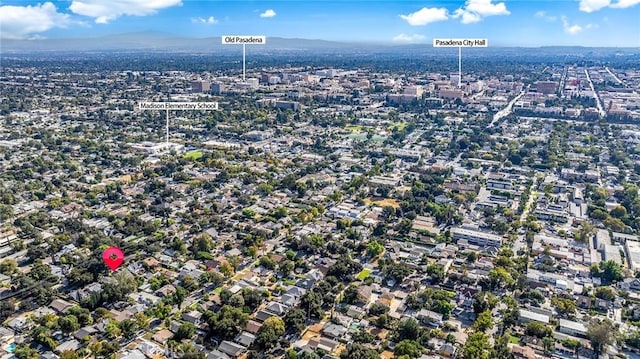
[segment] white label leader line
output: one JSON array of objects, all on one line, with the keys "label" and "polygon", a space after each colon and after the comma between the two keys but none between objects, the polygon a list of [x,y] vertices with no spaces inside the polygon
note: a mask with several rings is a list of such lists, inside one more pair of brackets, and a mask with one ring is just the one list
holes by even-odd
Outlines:
[{"label": "white label leader line", "polygon": [[140,102],[138,105],[138,109],[142,111],[147,110],[166,110],[166,143],[169,144],[169,110],[199,110],[203,111],[212,110],[218,110],[218,102]]},{"label": "white label leader line", "polygon": [[462,76],[461,69],[461,47],[468,47],[470,48],[475,47],[488,47],[488,39],[475,39],[471,38],[467,39],[463,38],[433,38],[433,47],[458,47],[459,51],[458,53],[459,57],[458,62],[458,78],[458,88],[462,87],[461,86],[461,80]]},{"label": "white label leader line", "polygon": [[236,44],[242,44],[243,48],[243,82],[245,81],[246,65],[245,59],[246,55],[246,44],[253,45],[262,45],[266,44],[266,36],[240,36],[232,35],[234,36],[227,35],[229,36],[222,36],[221,39],[223,45]]}]

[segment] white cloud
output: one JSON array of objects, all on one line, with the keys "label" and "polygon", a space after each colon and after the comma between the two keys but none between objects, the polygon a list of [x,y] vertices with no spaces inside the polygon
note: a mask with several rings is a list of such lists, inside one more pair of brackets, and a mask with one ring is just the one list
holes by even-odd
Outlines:
[{"label": "white cloud", "polygon": [[590,13],[591,12],[597,11],[610,5],[611,1],[609,0],[580,0],[579,5],[579,9],[584,12]]},{"label": "white cloud", "polygon": [[571,35],[575,35],[583,31],[583,28],[579,25],[575,24],[570,26],[565,26],[565,31],[566,33]]},{"label": "white cloud", "polygon": [[155,14],[159,10],[175,6],[183,5],[181,0],[73,0],[69,8],[74,13],[94,18],[96,23],[105,24],[121,16],[127,15],[136,16],[143,16]]},{"label": "white cloud", "polygon": [[408,35],[403,33],[394,37],[393,40],[394,42],[405,43],[416,43],[423,42],[427,38],[423,35],[417,34]]},{"label": "white cloud", "polygon": [[212,16],[211,16],[207,18],[199,17],[193,18],[190,20],[194,23],[211,24],[215,24],[219,21]]},{"label": "white cloud", "polygon": [[36,34],[58,27],[67,27],[72,22],[68,14],[58,13],[54,4],[50,2],[45,3],[32,6],[14,6],[10,5],[0,6],[0,38],[8,39],[41,38]]},{"label": "white cloud", "polygon": [[262,18],[271,18],[276,16],[276,12],[275,11],[271,9],[267,9],[267,10],[260,14],[259,16]]},{"label": "white cloud", "polygon": [[610,5],[610,7],[615,8],[626,8],[634,6],[638,4],[640,4],[640,0],[618,0],[617,2]]},{"label": "white cloud", "polygon": [[557,16],[548,15],[545,11],[539,11],[535,13],[534,16],[538,18],[541,18],[547,21],[552,22],[557,20]]},{"label": "white cloud", "polygon": [[482,16],[507,15],[511,14],[507,9],[505,3],[499,3],[493,4],[491,0],[468,0],[465,7],[466,11],[474,12]]},{"label": "white cloud", "polygon": [[467,10],[461,9],[457,9],[454,13],[453,17],[456,18],[461,18],[461,22],[464,24],[468,24],[478,22],[482,20],[481,16],[475,13],[466,11]]},{"label": "white cloud", "polygon": [[434,22],[447,20],[449,17],[447,9],[443,8],[427,8],[425,7],[413,13],[406,15],[400,15],[401,18],[406,21],[409,25],[416,26],[423,26]]},{"label": "white cloud", "polygon": [[616,2],[612,2],[612,0],[579,0],[579,9],[584,12],[591,13],[607,7],[612,8],[622,9],[632,7],[636,5],[640,4],[640,0],[617,0]]},{"label": "white cloud", "polygon": [[502,15],[510,15],[510,13],[503,2],[499,3],[493,3],[493,0],[466,0],[465,6],[456,10],[453,15],[454,18],[460,18],[462,23],[465,24],[473,23],[481,21],[484,17]]},{"label": "white cloud", "polygon": [[570,35],[576,35],[588,29],[598,28],[598,24],[587,24],[583,26],[576,24],[570,24],[566,17],[564,16],[563,15],[561,19],[563,24],[563,28],[565,32],[566,33]]}]

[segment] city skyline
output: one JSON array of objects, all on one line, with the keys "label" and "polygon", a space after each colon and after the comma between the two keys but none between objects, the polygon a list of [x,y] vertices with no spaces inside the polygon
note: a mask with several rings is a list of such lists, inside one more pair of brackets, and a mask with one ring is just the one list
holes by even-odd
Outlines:
[{"label": "city skyline", "polygon": [[591,46],[640,47],[640,26],[636,20],[640,15],[640,0],[521,1],[468,0],[464,1],[408,1],[404,2],[322,1],[302,2],[286,1],[238,1],[122,0],[107,2],[96,0],[48,1],[3,1],[0,8],[0,38],[5,39],[40,39],[97,37],[144,31],[159,31],[186,37],[201,38],[234,34],[261,35],[288,38],[320,39],[334,41],[409,44],[430,44],[435,37],[463,37],[488,38],[491,46]]}]

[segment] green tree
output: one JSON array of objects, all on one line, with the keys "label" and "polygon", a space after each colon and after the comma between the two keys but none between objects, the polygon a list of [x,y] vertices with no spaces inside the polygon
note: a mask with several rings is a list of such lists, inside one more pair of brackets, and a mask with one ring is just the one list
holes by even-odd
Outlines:
[{"label": "green tree", "polygon": [[252,312],[259,307],[262,302],[263,302],[264,298],[260,290],[251,288],[244,288],[242,291],[242,297],[244,300],[244,306],[246,306],[249,312]]},{"label": "green tree", "polygon": [[285,332],[285,323],[281,318],[277,317],[271,317],[266,320],[260,328],[257,334],[256,341],[257,346],[262,349],[269,349],[275,346],[280,338]]},{"label": "green tree", "polygon": [[373,316],[378,316],[382,314],[388,313],[390,309],[387,305],[380,303],[373,303],[369,308],[369,314]]},{"label": "green tree", "polygon": [[611,300],[615,299],[617,295],[615,290],[612,288],[608,286],[601,286],[595,288],[595,294],[594,292],[595,297],[606,300]]},{"label": "green tree", "polygon": [[40,358],[40,356],[39,352],[35,349],[30,347],[28,343],[24,343],[17,345],[13,353],[16,358],[21,359],[36,359]]},{"label": "green tree", "polygon": [[184,275],[181,281],[181,286],[187,290],[188,292],[192,292],[198,289],[199,285],[197,281],[192,277],[189,275]]},{"label": "green tree", "polygon": [[600,272],[600,277],[603,284],[608,284],[617,282],[621,281],[624,277],[622,270],[622,268],[619,264],[612,260],[607,260],[609,261],[600,262],[599,266]]},{"label": "green tree", "polygon": [[119,327],[118,322],[112,319],[109,319],[109,320],[105,327],[105,330],[107,338],[112,340],[117,338],[121,336],[122,335],[122,331]]},{"label": "green tree", "polygon": [[380,359],[380,354],[376,350],[366,347],[360,344],[354,344],[342,351],[340,355],[340,359]]},{"label": "green tree", "polygon": [[293,331],[297,333],[301,333],[306,327],[306,314],[303,309],[293,308],[286,313],[284,317],[284,321],[286,329]]},{"label": "green tree", "polygon": [[265,268],[270,269],[272,270],[276,268],[277,264],[270,256],[265,255],[265,256],[260,257],[259,262],[259,264]]},{"label": "green tree", "polygon": [[399,342],[394,349],[394,354],[396,357],[405,356],[409,358],[419,358],[422,354],[422,347],[417,341],[409,340],[404,340]]},{"label": "green tree", "polygon": [[358,294],[358,287],[354,285],[349,285],[344,291],[342,295],[342,302],[345,303],[350,304],[354,304],[358,302],[359,301]]},{"label": "green tree", "polygon": [[211,334],[225,339],[232,339],[244,328],[248,320],[248,315],[244,312],[242,308],[237,308],[227,305],[223,305],[221,309],[216,313],[209,311],[205,313]]},{"label": "green tree", "polygon": [[61,359],[80,359],[79,355],[74,351],[72,350],[68,350],[61,352],[61,353],[59,357]]},{"label": "green tree", "polygon": [[211,284],[214,286],[218,286],[224,281],[224,277],[217,272],[212,270],[208,270],[199,276],[198,281],[201,284]]},{"label": "green tree", "polygon": [[173,339],[177,341],[181,341],[183,339],[191,339],[195,333],[195,325],[189,322],[185,322],[179,326]]},{"label": "green tree", "polygon": [[477,332],[470,334],[463,348],[463,352],[462,357],[465,359],[492,359],[491,355],[492,353],[492,348],[487,335],[481,332]]},{"label": "green tree", "polygon": [[551,336],[553,332],[553,329],[541,323],[535,322],[531,322],[526,325],[525,334],[530,335],[540,338]]},{"label": "green tree", "polygon": [[144,330],[148,329],[150,322],[149,317],[145,314],[141,312],[134,314],[134,319],[136,323],[136,324],[139,328]]},{"label": "green tree", "polygon": [[381,254],[384,250],[384,245],[379,242],[376,240],[371,240],[367,245],[367,254],[371,256],[372,257],[376,257]]},{"label": "green tree", "polygon": [[380,328],[387,328],[390,324],[392,320],[390,316],[389,315],[385,313],[378,316],[378,318],[374,321],[374,325],[375,325]]},{"label": "green tree", "polygon": [[509,341],[511,336],[509,332],[508,332],[503,335],[497,338],[495,341],[491,356],[492,359],[511,359],[511,352],[508,346]]},{"label": "green tree", "polygon": [[291,260],[285,260],[279,265],[278,270],[285,276],[289,276],[291,273],[295,268],[295,262]]},{"label": "green tree", "polygon": [[245,217],[250,218],[254,217],[257,213],[255,210],[248,208],[246,208],[242,210],[242,215]]},{"label": "green tree", "polygon": [[594,350],[598,355],[603,352],[607,345],[612,344],[617,334],[612,322],[607,319],[601,320],[594,317],[587,325],[587,336],[591,342],[592,346]]},{"label": "green tree", "polygon": [[205,233],[204,233],[199,236],[193,241],[192,249],[193,253],[204,252],[209,252],[215,247],[211,236]]},{"label": "green tree", "polygon": [[102,299],[107,302],[111,303],[123,300],[139,286],[134,276],[127,272],[123,271],[121,272],[116,272],[113,276],[114,281],[103,284]]},{"label": "green tree", "polygon": [[480,332],[484,332],[489,329],[493,328],[493,321],[491,311],[487,310],[483,312],[482,312],[477,316],[475,322],[474,320],[473,326],[475,330]]},{"label": "green tree", "polygon": [[555,340],[553,337],[549,336],[542,338],[543,344],[543,348],[544,346],[545,351],[549,353],[554,351],[555,347]]},{"label": "green tree", "polygon": [[408,318],[401,321],[398,325],[395,336],[397,341],[408,340],[417,340],[420,335],[420,327],[418,323],[414,318]]},{"label": "green tree", "polygon": [[501,267],[497,267],[489,271],[489,277],[492,287],[496,288],[497,287],[504,287],[502,286],[510,287],[514,285],[515,281],[512,276],[505,268]]},{"label": "green tree", "polygon": [[640,347],[640,331],[636,330],[633,331],[633,332],[626,335],[623,339],[626,344],[634,348],[639,349]]},{"label": "green tree", "polygon": [[317,318],[317,319],[321,318],[323,313],[322,306],[323,301],[322,296],[318,293],[314,291],[307,291],[301,298],[300,304],[300,308],[305,311],[310,318]]},{"label": "green tree", "polygon": [[122,334],[125,338],[130,339],[134,337],[139,328],[136,321],[131,319],[125,319],[119,323],[119,327],[122,332]]},{"label": "green tree", "polygon": [[13,208],[9,205],[2,203],[0,203],[0,221],[4,221],[8,220],[12,218],[14,214]]},{"label": "green tree", "polygon": [[573,314],[576,312],[577,308],[574,301],[570,299],[558,297],[559,296],[554,296],[551,301],[552,305],[554,305],[555,306],[557,311],[561,314]]},{"label": "green tree", "polygon": [[441,266],[437,264],[432,264],[427,266],[426,270],[427,274],[437,281],[442,281],[445,277],[444,268]]},{"label": "green tree", "polygon": [[627,216],[627,210],[624,206],[618,205],[618,206],[614,208],[610,211],[610,215],[613,217],[621,219]]},{"label": "green tree", "polygon": [[9,258],[3,260],[0,264],[0,273],[7,275],[9,275],[13,274],[16,270],[18,266],[17,262],[13,259]]},{"label": "green tree", "polygon": [[62,331],[68,334],[69,333],[76,331],[80,328],[80,325],[76,316],[72,315],[67,315],[59,318],[58,323],[59,326]]}]

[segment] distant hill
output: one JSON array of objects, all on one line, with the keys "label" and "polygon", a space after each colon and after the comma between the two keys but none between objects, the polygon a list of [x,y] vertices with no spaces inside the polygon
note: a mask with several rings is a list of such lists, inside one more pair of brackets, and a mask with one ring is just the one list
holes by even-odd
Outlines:
[{"label": "distant hill", "polygon": [[[2,40],[2,52],[61,51],[104,51],[109,50],[132,51],[162,51],[185,52],[200,52],[205,53],[227,51],[238,51],[239,45],[221,45],[221,37],[193,38],[185,37],[159,32],[138,32],[91,38],[20,40]],[[277,50],[281,49],[287,50],[338,49],[372,46],[368,44],[356,44],[319,40],[292,38],[268,37],[265,45],[248,45],[252,51]]]},{"label": "distant hill", "polygon": [[[239,51],[240,45],[221,45],[221,37],[194,38],[181,36],[168,33],[150,31],[144,32],[127,33],[91,38],[46,39],[30,40],[14,40],[2,39],[1,54],[36,52],[77,52],[126,51],[208,53],[214,53],[235,52]],[[404,44],[364,42],[359,43],[295,38],[267,37],[266,45],[247,45],[248,52],[257,53],[271,52],[275,50],[303,51],[316,51],[320,52],[333,51],[346,52],[347,49],[356,51],[389,53],[393,52],[412,53],[434,52],[430,44]],[[550,54],[559,55],[564,54],[578,56],[595,53],[600,54],[638,54],[640,50],[636,48],[591,48],[575,46],[546,46],[535,48],[536,54]],[[476,53],[482,56],[494,54],[498,52],[505,53],[521,52],[525,48],[515,47],[507,47],[492,46],[482,49],[463,49],[467,54]],[[457,51],[456,49],[437,49],[439,54]]]}]

